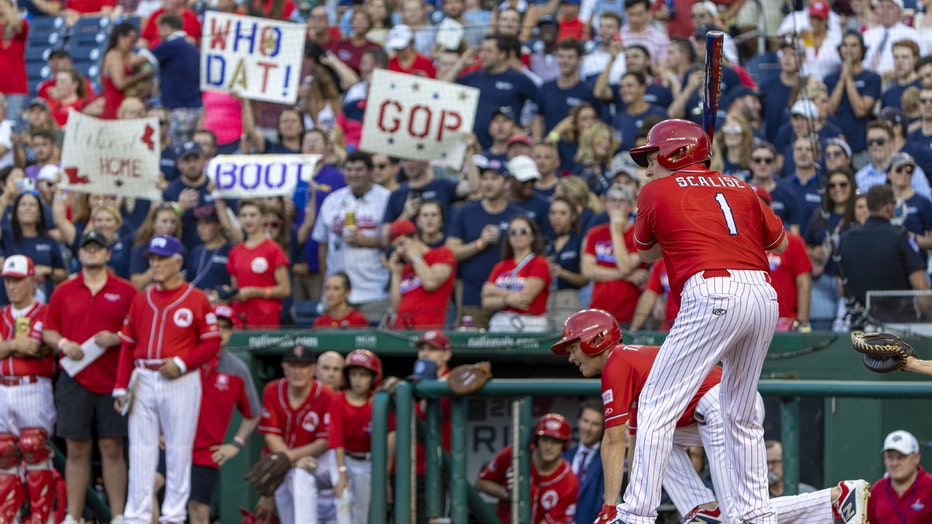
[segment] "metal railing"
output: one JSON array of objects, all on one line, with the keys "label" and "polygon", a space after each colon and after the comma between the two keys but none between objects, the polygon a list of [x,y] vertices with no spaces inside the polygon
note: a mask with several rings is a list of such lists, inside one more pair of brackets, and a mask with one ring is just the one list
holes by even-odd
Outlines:
[{"label": "metal railing", "polygon": [[[414,501],[414,445],[418,418],[413,414],[414,395],[427,400],[427,422],[424,436],[427,459],[425,475],[428,517],[441,516],[443,502],[442,473],[445,455],[440,445],[441,412],[439,402],[442,397],[452,397],[450,421],[452,431],[449,472],[450,521],[456,524],[469,522],[470,508],[492,523],[488,507],[481,503],[466,477],[467,450],[466,435],[467,410],[469,397],[454,396],[445,381],[425,381],[417,384],[401,383],[395,391],[396,441],[394,500],[394,523],[409,524],[414,520],[410,506],[399,501]],[[758,389],[762,395],[780,397],[782,421],[781,434],[784,456],[784,485],[786,494],[797,494],[799,481],[799,397],[904,398],[932,398],[932,382],[815,381],[797,380],[761,380]],[[531,421],[530,396],[596,396],[602,391],[598,379],[539,380],[523,379],[499,379],[490,381],[473,396],[513,397],[519,400],[516,417],[519,421],[516,434],[519,445],[514,447],[519,466],[515,481],[519,483],[519,496],[514,509],[519,515],[512,521],[526,522],[530,521],[529,451]],[[388,503],[386,499],[388,414],[391,408],[391,396],[385,392],[378,392],[374,399],[372,429],[372,493],[370,515],[370,523],[384,523],[388,512]]]}]

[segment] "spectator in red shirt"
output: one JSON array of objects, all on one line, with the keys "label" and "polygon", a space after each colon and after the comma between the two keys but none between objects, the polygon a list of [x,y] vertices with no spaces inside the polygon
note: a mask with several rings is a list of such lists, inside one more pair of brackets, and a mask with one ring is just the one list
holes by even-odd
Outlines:
[{"label": "spectator in red shirt", "polygon": [[[63,48],[56,48],[50,52],[47,58],[47,64],[52,74],[51,78],[47,79],[38,85],[37,96],[45,99],[51,103],[53,100],[61,98],[58,89],[58,72],[65,71],[74,68],[72,58],[69,52]],[[90,96],[94,94],[93,86],[90,80],[82,75],[81,82],[84,86],[84,90],[85,96]]]},{"label": "spectator in red shirt", "polygon": [[135,96],[129,90],[137,85],[153,77],[155,71],[151,67],[140,69],[148,60],[142,55],[132,53],[138,39],[138,32],[135,26],[129,22],[121,22],[112,31],[105,52],[101,67],[101,80],[104,103],[103,111],[100,117],[106,119],[115,119],[121,104],[127,96]]},{"label": "spectator in red shirt", "polygon": [[81,111],[87,103],[88,92],[86,90],[85,78],[77,70],[72,67],[60,71],[55,74],[55,91],[56,97],[50,101],[49,109],[58,126],[63,128],[66,124],[71,111]]},{"label": "spectator in red shirt", "polygon": [[502,247],[503,260],[495,265],[481,291],[482,308],[497,310],[489,322],[489,331],[510,332],[540,332],[549,330],[546,313],[551,277],[548,261],[544,256],[544,245],[536,222],[525,215],[517,215],[509,221],[506,240]]},{"label": "spectator in red shirt", "polygon": [[389,70],[409,74],[431,78],[436,78],[436,70],[431,59],[415,51],[414,46],[414,33],[408,25],[398,24],[390,31],[385,45],[387,52],[394,54],[389,62]]},{"label": "spectator in red shirt", "polygon": [[560,3],[558,19],[559,29],[557,40],[558,42],[568,38],[573,38],[583,41],[588,40],[590,36],[588,26],[579,18],[580,0],[561,0]]},{"label": "spectator in red shirt", "polygon": [[365,7],[357,6],[354,10],[351,20],[351,26],[353,30],[353,34],[350,38],[334,42],[331,42],[324,46],[326,50],[334,53],[348,66],[358,73],[360,72],[360,62],[362,55],[367,49],[380,47],[378,45],[368,40],[366,36],[373,25],[371,15]]},{"label": "spectator in red shirt", "polygon": [[197,45],[201,36],[202,30],[201,24],[196,13],[192,10],[186,7],[184,0],[162,0],[162,8],[157,10],[151,14],[141,34],[139,44],[151,49],[161,43],[158,26],[159,20],[162,15],[168,13],[174,14],[182,18],[183,24],[183,30],[186,34],[190,42]]},{"label": "spectator in red shirt", "polygon": [[927,503],[932,497],[932,476],[920,466],[920,449],[917,439],[909,432],[902,430],[891,432],[885,439],[883,449],[883,459],[886,475],[874,483],[868,503],[867,518],[871,524],[916,524],[928,522],[932,519],[932,505]]},{"label": "spectator in red shirt", "polygon": [[307,28],[307,36],[308,40],[325,47],[331,42],[340,39],[341,35],[338,27],[329,25],[329,16],[326,7],[321,4],[311,10],[309,16],[306,21]]},{"label": "spectator in red shirt", "polygon": [[399,219],[392,224],[389,231],[389,238],[393,251],[388,263],[391,274],[390,287],[390,301],[396,315],[394,323],[394,329],[422,330],[429,329],[443,329],[455,278],[456,261],[452,252],[445,246],[430,248],[419,237],[417,228],[414,223],[406,219]]},{"label": "spectator in red shirt", "polygon": [[25,45],[29,30],[29,22],[20,19],[15,4],[9,0],[0,0],[0,59],[0,91],[6,98],[9,117],[17,121],[21,120],[21,113],[26,105],[28,94],[27,76],[25,61]]},{"label": "spectator in red shirt", "polygon": [[345,272],[340,271],[329,276],[324,283],[324,293],[323,300],[326,311],[316,319],[313,325],[314,329],[331,329],[357,327],[363,328],[370,327],[366,317],[349,305],[348,300],[352,287],[349,277]]},{"label": "spectator in red shirt", "polygon": [[232,286],[237,292],[232,298],[234,309],[248,327],[260,326],[275,327],[279,326],[282,309],[282,300],[290,296],[289,260],[280,246],[267,236],[263,224],[264,206],[256,200],[245,199],[239,202],[239,220],[246,235],[245,240],[232,248],[228,256],[227,268],[230,274]]}]

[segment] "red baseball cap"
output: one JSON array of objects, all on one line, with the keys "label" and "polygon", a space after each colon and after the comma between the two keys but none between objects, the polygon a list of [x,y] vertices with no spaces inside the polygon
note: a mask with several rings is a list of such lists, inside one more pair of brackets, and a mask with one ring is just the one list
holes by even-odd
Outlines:
[{"label": "red baseball cap", "polygon": [[223,318],[229,321],[232,325],[233,329],[237,329],[241,327],[241,323],[238,317],[230,306],[225,304],[217,304],[214,309],[214,313],[217,318]]},{"label": "red baseball cap", "polygon": [[529,137],[526,135],[518,133],[511,136],[507,141],[507,146],[510,146],[514,144],[523,144],[530,147],[533,145]]},{"label": "red baseball cap", "polygon": [[814,16],[825,19],[829,18],[830,7],[825,1],[821,0],[814,0],[810,5],[808,11],[810,17]]},{"label": "red baseball cap", "polygon": [[416,234],[417,232],[417,228],[413,222],[407,219],[399,219],[391,224],[389,232],[390,243],[402,236]]},{"label": "red baseball cap", "polygon": [[755,191],[760,198],[769,206],[771,206],[773,202],[770,192],[761,186],[753,186]]},{"label": "red baseball cap", "polygon": [[419,347],[423,345],[427,345],[435,349],[446,350],[451,350],[451,344],[449,339],[442,331],[431,330],[425,332],[418,340],[415,347]]}]

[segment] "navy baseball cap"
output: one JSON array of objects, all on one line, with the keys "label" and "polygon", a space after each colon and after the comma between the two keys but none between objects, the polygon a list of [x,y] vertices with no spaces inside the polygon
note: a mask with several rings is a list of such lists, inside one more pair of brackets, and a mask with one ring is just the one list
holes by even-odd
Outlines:
[{"label": "navy baseball cap", "polygon": [[193,214],[196,220],[211,221],[219,221],[218,213],[216,207],[213,205],[204,205],[198,207],[193,210]]},{"label": "navy baseball cap", "polygon": [[179,147],[177,154],[177,158],[185,158],[191,155],[203,155],[203,151],[199,143],[194,141],[187,141]]},{"label": "navy baseball cap", "polygon": [[175,255],[183,255],[183,249],[180,240],[174,237],[166,235],[155,235],[150,241],[147,249],[144,253],[145,256],[154,255],[165,257],[169,257]]},{"label": "navy baseball cap", "polygon": [[312,349],[302,345],[297,345],[287,350],[286,350],[283,356],[283,362],[287,362],[308,364],[312,364],[316,363],[315,355]]},{"label": "navy baseball cap", "polygon": [[496,109],[492,114],[493,119],[495,116],[500,114],[513,121],[514,122],[518,122],[514,112],[511,107],[507,106],[501,106]]},{"label": "navy baseball cap", "polygon": [[553,16],[549,15],[542,15],[539,19],[536,26],[549,25],[558,26],[558,22],[554,18]]},{"label": "navy baseball cap", "polygon": [[416,382],[423,380],[437,380],[437,365],[435,361],[428,358],[417,359],[415,363],[413,373],[405,378],[406,380]]},{"label": "navy baseball cap", "polygon": [[472,158],[474,165],[479,169],[480,173],[484,171],[491,171],[501,175],[507,178],[510,174],[504,162],[496,159],[492,159],[479,155],[474,155]]},{"label": "navy baseball cap", "polygon": [[108,248],[109,244],[105,236],[97,231],[91,231],[84,234],[81,239],[80,245],[81,249],[91,243],[95,243],[99,245],[104,248]]}]

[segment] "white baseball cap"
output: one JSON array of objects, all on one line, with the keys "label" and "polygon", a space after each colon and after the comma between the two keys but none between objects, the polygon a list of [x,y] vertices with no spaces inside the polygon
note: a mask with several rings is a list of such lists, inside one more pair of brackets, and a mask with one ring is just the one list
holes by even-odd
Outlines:
[{"label": "white baseball cap", "polygon": [[519,155],[508,162],[508,169],[514,179],[522,183],[540,179],[541,177],[536,162],[526,155]]},{"label": "white baseball cap", "polygon": [[891,433],[885,438],[883,451],[894,450],[906,455],[919,452],[919,445],[917,439],[910,433],[904,430],[898,430]]},{"label": "white baseball cap", "polygon": [[791,115],[799,115],[811,120],[818,118],[819,114],[818,108],[814,102],[810,100],[798,100],[791,106]]},{"label": "white baseball cap", "polygon": [[400,50],[405,48],[414,40],[414,32],[409,26],[402,24],[398,24],[391,29],[387,37],[385,46],[386,50]]},{"label": "white baseball cap", "polygon": [[35,274],[34,265],[32,261],[29,257],[22,255],[14,255],[6,258],[3,264],[2,272],[2,276],[8,276],[22,278],[32,276]]}]

